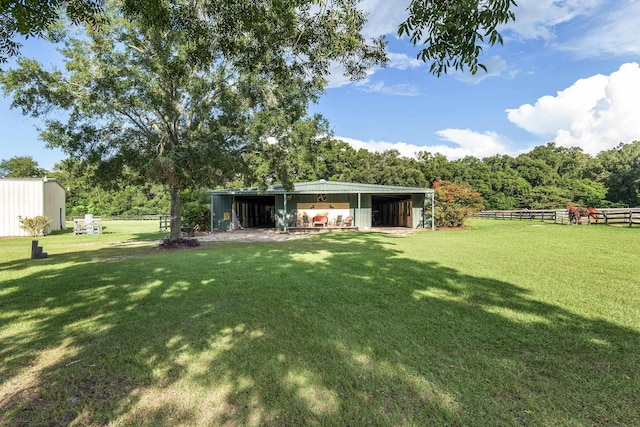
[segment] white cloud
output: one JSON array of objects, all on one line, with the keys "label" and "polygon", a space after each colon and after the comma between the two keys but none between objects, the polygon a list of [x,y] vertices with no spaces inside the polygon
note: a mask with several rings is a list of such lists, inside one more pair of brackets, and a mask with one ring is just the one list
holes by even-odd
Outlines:
[{"label": "white cloud", "polygon": [[390,150],[397,150],[403,157],[415,157],[418,152],[429,152],[433,154],[439,153],[451,160],[462,158],[466,156],[473,156],[479,158],[485,157],[497,154],[504,154],[506,149],[501,137],[494,133],[489,132],[481,134],[470,130],[454,129],[448,129],[436,132],[441,138],[456,145],[457,146],[451,146],[444,144],[419,146],[402,142],[368,141],[345,137],[337,137],[335,138],[348,143],[356,150],[365,149],[374,152],[382,152]]},{"label": "white cloud", "polygon": [[[610,2],[603,0],[518,0],[518,7],[513,9],[516,15],[516,20],[505,25],[501,30],[506,38],[513,38],[525,40],[540,39],[549,43],[553,48],[572,52],[578,57],[583,58],[640,54],[640,41],[637,36],[638,21],[640,23],[640,2],[636,0],[621,2]],[[564,32],[561,41],[558,36],[561,30]],[[565,24],[564,29],[560,24]]]},{"label": "white cloud", "polygon": [[436,132],[444,140],[454,143],[459,146],[458,151],[461,155],[457,157],[463,157],[468,155],[480,158],[482,158],[498,154],[504,154],[507,150],[504,140],[501,136],[494,132],[489,132],[481,133],[473,131],[469,129],[446,129]]},{"label": "white cloud", "polygon": [[407,9],[411,0],[396,0],[392,1],[386,0],[364,0],[359,4],[359,8],[367,13],[367,22],[363,30],[365,37],[377,37],[383,35],[396,34],[398,27],[407,17]]},{"label": "white cloud", "polygon": [[387,85],[382,81],[372,82],[366,81],[357,85],[365,92],[372,93],[372,92],[381,93],[400,96],[415,96],[419,94],[418,89],[414,85],[408,84],[401,84]]},{"label": "white cloud", "polygon": [[585,79],[580,79],[567,89],[557,92],[556,96],[544,96],[538,99],[534,105],[525,104],[516,109],[506,109],[509,120],[529,132],[546,137],[551,137],[555,135],[558,129],[566,128],[583,117],[585,113],[595,106],[598,100],[604,97],[608,77],[603,75],[596,75]]},{"label": "white cloud", "polygon": [[[382,68],[376,66],[366,70],[366,77],[359,81],[355,82],[356,86],[361,88],[364,92],[378,92],[396,95],[411,96],[418,94],[415,85],[405,84],[387,85],[383,81],[372,83],[369,78]],[[389,52],[388,55],[389,61],[386,68],[403,70],[420,67],[424,65],[424,63],[405,54]],[[330,72],[327,78],[328,83],[326,88],[336,88],[355,83],[344,75],[344,67],[336,62],[330,67]]]},{"label": "white cloud", "polygon": [[511,22],[505,25],[504,29],[511,30],[512,34],[518,38],[527,39],[534,39],[551,40],[555,38],[555,27],[560,24],[567,22],[579,16],[586,15],[596,10],[600,5],[604,3],[604,0],[566,0],[562,1],[554,0],[517,0],[518,7],[513,9],[516,16],[515,22]]},{"label": "white cloud", "polygon": [[505,60],[498,56],[493,56],[486,59],[480,59],[480,62],[487,67],[487,71],[480,69],[478,71],[475,75],[470,73],[469,71],[461,72],[457,70],[450,72],[451,76],[460,81],[472,84],[478,84],[487,78],[491,77],[504,76],[508,78],[514,78],[517,73],[516,69],[511,71],[504,73],[507,68],[507,64]]},{"label": "white cloud", "polygon": [[375,141],[371,140],[367,141],[346,137],[336,136],[335,139],[344,141],[350,145],[356,150],[363,149],[374,152],[382,152],[390,150],[397,150],[403,157],[415,157],[418,151],[424,151],[424,147],[420,147],[415,145],[398,142],[393,143],[382,141]]},{"label": "white cloud", "polygon": [[579,80],[570,87],[552,96],[541,97],[534,105],[525,104],[516,109],[507,110],[509,120],[529,132],[551,138],[559,145],[569,147],[581,147],[587,153],[593,155],[616,146],[621,142],[626,143],[640,139],[640,66],[636,63],[626,63],[609,76],[599,75]]},{"label": "white cloud", "polygon": [[580,31],[576,31],[576,35],[565,42],[559,44],[558,48],[572,52],[582,58],[616,55],[640,55],[640,41],[638,37],[638,22],[640,22],[640,1],[631,1],[616,8],[603,10],[593,22],[588,22],[586,27]]},{"label": "white cloud", "polygon": [[[336,62],[331,65],[329,70],[329,74],[325,77],[327,81],[327,88],[336,88],[345,86],[354,83],[349,77],[345,76],[345,70],[343,66]],[[365,70],[366,76],[362,81],[356,82],[360,84],[368,81],[369,76],[373,75],[380,67],[373,67]]]},{"label": "white cloud", "polygon": [[415,58],[409,56],[405,54],[389,52],[387,55],[389,60],[387,66],[394,69],[405,70],[411,68],[417,68],[426,64],[423,62]]},{"label": "white cloud", "polygon": [[[508,23],[501,28],[504,37],[525,40],[539,39],[549,42],[557,42],[556,48],[574,51],[583,56],[597,56],[607,54],[640,54],[640,42],[637,36],[637,24],[640,20],[640,1],[632,0],[614,3],[604,0],[517,0],[517,7],[512,9],[516,16],[516,20]],[[362,34],[369,38],[385,35],[396,35],[398,26],[409,16],[407,11],[411,0],[362,0],[358,7],[369,15]],[[556,41],[559,25],[580,22],[581,27],[574,27],[575,36],[566,41]]]},{"label": "white cloud", "polygon": [[[363,29],[363,35],[367,38],[376,38],[383,35],[395,35],[399,26],[407,17],[407,9],[411,0],[397,0],[393,1],[383,0],[362,0],[357,7],[367,13],[367,21]],[[382,82],[370,83],[369,77],[382,69],[381,67],[372,67],[366,71],[367,76],[361,81],[356,83],[361,89],[367,92],[378,92],[397,95],[409,96],[417,94],[415,86],[405,84],[393,85],[388,85]],[[404,70],[417,68],[426,65],[422,61],[403,53],[387,52],[388,62],[386,67],[390,69]],[[335,63],[331,68],[328,80],[327,88],[335,88],[345,86],[353,83],[348,77],[344,77],[344,68]]]}]

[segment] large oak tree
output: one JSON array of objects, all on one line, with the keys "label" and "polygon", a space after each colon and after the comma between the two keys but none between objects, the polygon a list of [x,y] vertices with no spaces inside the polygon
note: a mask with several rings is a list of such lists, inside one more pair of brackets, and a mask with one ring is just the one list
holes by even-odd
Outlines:
[{"label": "large oak tree", "polygon": [[171,240],[180,238],[180,190],[189,187],[212,186],[238,171],[244,154],[266,147],[269,140],[290,144],[298,122],[305,121],[308,102],[321,94],[331,61],[340,61],[353,79],[360,77],[366,68],[383,60],[383,45],[379,39],[369,43],[360,35],[365,18],[349,0],[337,0],[330,4],[314,0],[246,2],[242,0],[186,0],[163,3],[155,9],[158,22],[132,14],[125,20],[122,2],[114,2],[102,13],[106,20],[99,26],[87,26],[85,31],[66,33],[62,52],[66,69],[46,69],[34,60],[20,59],[18,68],[0,74],[0,82],[25,114],[48,117],[41,136],[48,145],[61,148],[71,156],[97,166],[96,173],[105,182],[111,182],[124,171],[145,181],[166,185],[171,195]]}]

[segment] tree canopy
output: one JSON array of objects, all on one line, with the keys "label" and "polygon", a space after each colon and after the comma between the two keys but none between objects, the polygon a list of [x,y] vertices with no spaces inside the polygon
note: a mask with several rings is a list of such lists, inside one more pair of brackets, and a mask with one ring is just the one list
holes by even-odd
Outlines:
[{"label": "tree canopy", "polygon": [[437,181],[448,181],[459,184],[468,184],[482,195],[485,209],[512,209],[561,208],[569,204],[599,207],[636,206],[640,205],[640,142],[621,144],[618,148],[605,151],[594,157],[584,153],[578,148],[561,147],[552,142],[537,147],[516,157],[497,155],[481,159],[470,156],[455,160],[449,160],[443,155],[426,152],[418,153],[416,158],[403,157],[396,151],[392,150],[382,153],[372,152],[362,149],[357,151],[344,142],[329,138],[317,141],[308,153],[297,152],[299,159],[308,159],[306,165],[301,165],[296,180],[303,181],[322,179],[385,185],[430,186]]},{"label": "tree canopy", "polygon": [[0,177],[17,177],[28,178],[43,177],[46,172],[43,168],[39,167],[38,163],[30,156],[16,156],[6,160],[0,161]]},{"label": "tree canopy", "polygon": [[603,152],[599,159],[603,182],[607,189],[607,198],[620,201],[630,206],[640,206],[640,141],[633,144],[621,144],[614,149]]},{"label": "tree canopy", "polygon": [[[216,15],[216,31],[230,35],[223,50],[226,55],[243,47],[246,61],[262,63],[279,44],[281,35],[295,34],[301,47],[308,45],[320,33],[296,31],[301,21],[296,18],[302,13],[311,12],[308,16],[317,15],[316,10],[332,10],[326,17],[324,28],[335,29],[350,20],[361,20],[363,16],[358,9],[359,0],[262,0],[250,2],[243,0],[212,0],[200,1],[196,4],[153,0],[122,0],[122,12],[129,18],[172,31],[183,31],[191,35],[195,43],[202,43],[199,55],[207,55],[206,35],[209,31],[206,16]],[[503,40],[498,27],[516,18],[513,9],[517,6],[514,0],[479,1],[475,0],[412,0],[407,11],[407,19],[398,27],[398,35],[409,37],[414,46],[422,45],[417,57],[431,64],[430,71],[435,74],[447,73],[450,68],[461,70],[468,69],[473,73],[487,68],[478,61],[484,45],[502,44]],[[21,46],[16,36],[41,37],[57,22],[66,18],[76,23],[98,24],[105,21],[105,0],[28,0],[19,2],[3,0],[0,5],[0,62],[18,54]],[[324,51],[308,50],[303,53],[306,62],[325,68],[330,59]],[[335,44],[358,44],[361,36],[356,32],[349,32]],[[346,65],[351,75],[357,75],[358,63],[355,58]],[[189,10],[198,10],[206,13],[184,13]]]},{"label": "tree canopy", "polygon": [[408,16],[398,29],[398,36],[408,35],[414,46],[423,45],[418,55],[423,61],[431,63],[430,71],[438,76],[452,68],[460,71],[469,69],[473,75],[480,69],[487,71],[486,67],[479,62],[483,44],[493,45],[503,43],[503,39],[498,30],[499,26],[515,19],[514,9],[517,3],[513,0],[454,0],[412,0],[408,10]]},{"label": "tree canopy", "polygon": [[95,23],[99,21],[102,8],[103,0],[24,0],[20,1],[0,0],[0,63],[6,62],[9,57],[18,55],[22,43],[16,41],[17,36],[32,37],[43,37],[51,27],[65,17],[75,23],[86,22]]}]

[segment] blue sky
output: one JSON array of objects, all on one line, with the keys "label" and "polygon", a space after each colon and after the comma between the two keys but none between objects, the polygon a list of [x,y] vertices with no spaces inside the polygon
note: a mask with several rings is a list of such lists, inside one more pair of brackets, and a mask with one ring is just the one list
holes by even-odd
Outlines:
[{"label": "blue sky", "polygon": [[[561,146],[579,147],[591,155],[640,138],[640,40],[637,29],[640,18],[640,1],[566,0],[519,0],[515,21],[502,29],[505,45],[485,48],[482,61],[490,70],[474,75],[455,73],[438,78],[429,74],[427,65],[415,59],[418,49],[394,35],[404,16],[409,0],[363,0],[361,6],[370,13],[365,32],[368,36],[388,34],[390,62],[385,69],[370,69],[366,79],[354,83],[344,79],[337,69],[330,77],[326,94],[310,109],[327,117],[336,136],[356,147],[379,151],[396,149],[406,156],[412,156],[419,151],[439,152],[452,159],[470,155],[482,157],[498,154],[516,155],[552,140]],[[0,159],[29,155],[47,169],[65,157],[60,151],[45,149],[37,134],[35,120],[22,116],[19,110],[9,110],[10,99],[0,98]],[[48,63],[54,57],[45,43],[36,43],[25,48],[24,53]]]}]

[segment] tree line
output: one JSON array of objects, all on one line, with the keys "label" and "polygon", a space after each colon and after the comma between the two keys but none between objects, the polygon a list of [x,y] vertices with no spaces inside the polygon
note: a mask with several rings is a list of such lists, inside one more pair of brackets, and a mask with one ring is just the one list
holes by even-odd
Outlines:
[{"label": "tree line", "polygon": [[[564,208],[568,204],[603,207],[640,206],[640,142],[622,143],[616,148],[604,151],[593,157],[576,147],[568,148],[559,146],[552,142],[538,146],[527,152],[514,157],[507,155],[497,155],[480,159],[470,156],[455,160],[449,160],[440,153],[418,152],[415,158],[403,157],[396,149],[379,153],[361,149],[357,151],[345,142],[329,138],[315,140],[296,152],[280,153],[279,164],[288,170],[290,179],[295,182],[309,181],[320,179],[371,184],[408,186],[415,187],[432,187],[436,181],[448,181],[461,184],[468,184],[482,195],[485,209],[549,209]],[[244,175],[235,185],[256,184]],[[256,170],[268,170],[257,159],[255,164],[248,165]]]},{"label": "tree line", "polygon": [[[297,149],[279,153],[280,167],[292,183],[323,179],[327,180],[371,184],[419,187],[432,187],[436,181],[448,181],[459,184],[468,184],[482,196],[485,209],[558,209],[570,204],[599,207],[615,207],[640,206],[640,141],[624,144],[593,156],[586,154],[579,148],[565,148],[551,142],[514,157],[507,155],[497,155],[480,159],[471,156],[449,161],[444,155],[421,152],[414,158],[404,157],[398,151],[374,152],[364,149],[356,150],[345,142],[329,137],[308,139],[306,144],[298,144]],[[171,198],[163,185],[138,180],[131,171],[107,185],[95,175],[95,168],[70,158],[56,164],[53,170],[47,172],[28,156],[4,160],[0,162],[0,176],[41,177],[45,175],[57,179],[67,190],[67,210],[69,216],[79,216],[89,212],[98,215],[143,215],[168,213]],[[257,186],[277,181],[275,172],[261,173],[275,169],[265,164],[278,156],[264,156],[248,153],[232,174],[222,178],[218,187],[230,187]],[[182,190],[183,214],[194,215],[200,205],[207,204],[209,187],[194,186]]]}]

